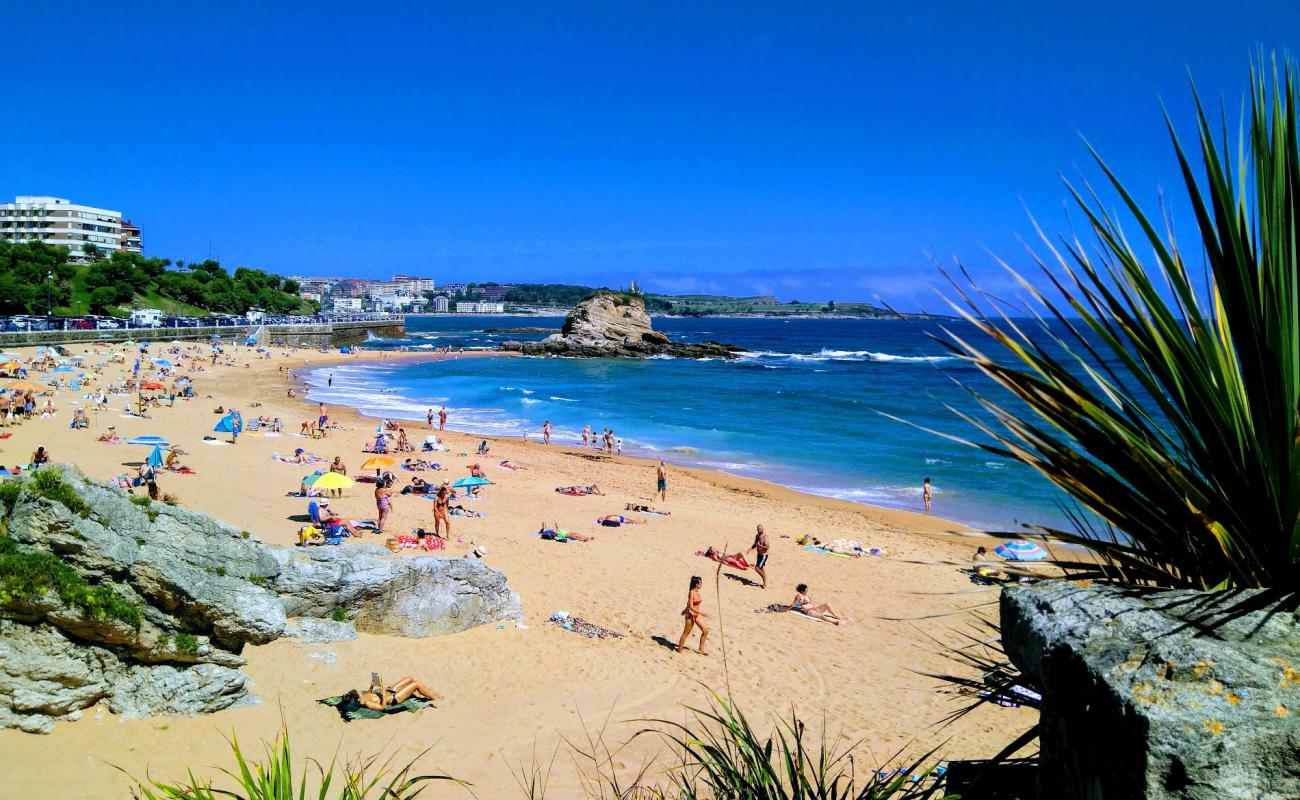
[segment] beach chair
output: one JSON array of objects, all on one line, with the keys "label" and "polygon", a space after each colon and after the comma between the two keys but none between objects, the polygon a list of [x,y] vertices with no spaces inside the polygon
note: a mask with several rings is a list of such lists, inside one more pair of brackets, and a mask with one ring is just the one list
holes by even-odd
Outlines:
[{"label": "beach chair", "polygon": [[327,543],[337,544],[348,535],[345,529],[340,525],[330,523],[323,516],[318,502],[314,500],[308,503],[308,514],[313,524],[320,529]]}]

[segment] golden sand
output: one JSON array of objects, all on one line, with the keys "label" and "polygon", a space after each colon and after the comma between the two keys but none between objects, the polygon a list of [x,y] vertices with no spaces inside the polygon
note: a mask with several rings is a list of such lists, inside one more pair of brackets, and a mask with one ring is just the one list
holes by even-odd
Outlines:
[{"label": "golden sand", "polygon": [[[419,767],[468,780],[478,798],[521,797],[513,775],[536,756],[548,762],[564,740],[583,741],[585,728],[602,727],[611,747],[626,742],[646,718],[682,719],[684,706],[707,703],[709,691],[729,692],[753,719],[769,721],[794,709],[812,724],[824,719],[833,742],[860,742],[864,763],[874,765],[902,750],[915,754],[939,745],[946,758],[988,757],[1035,720],[1032,710],[984,707],[942,731],[935,726],[955,706],[924,673],[953,669],[934,640],[956,644],[969,619],[956,610],[996,602],[996,593],[977,591],[956,568],[974,544],[940,533],[962,527],[936,517],[808,496],[774,484],[669,465],[667,503],[652,500],[655,463],[630,457],[599,457],[574,445],[493,439],[490,458],[470,457],[481,437],[444,432],[452,453],[420,454],[450,469],[424,478],[464,477],[469,463],[481,463],[494,484],[476,504],[484,519],[453,519],[453,541],[442,554],[404,553],[396,558],[463,557],[478,544],[523,599],[526,627],[490,625],[442,638],[405,639],[363,634],[355,641],[314,647],[287,638],[244,651],[260,704],[202,717],[122,720],[94,708],[46,736],[0,731],[3,797],[126,798],[132,784],[115,766],[139,777],[181,779],[188,770],[209,778],[229,763],[227,737],[234,731],[249,750],[287,724],[297,754],[327,759],[392,751],[402,760],[428,750]],[[340,454],[354,475],[376,421],[331,407],[344,429],[319,440],[242,434],[236,446],[204,446],[219,407],[284,419],[286,434],[317,413],[314,402],[286,398],[292,370],[350,356],[278,350],[269,361],[238,347],[231,363],[192,373],[198,397],[151,411],[153,420],[122,416],[122,395],[85,430],[69,430],[71,392],[58,394],[58,416],[17,425],[0,445],[0,463],[25,463],[37,444],[100,479],[130,471],[148,453],[143,447],[98,445],[94,438],[114,424],[122,435],[158,434],[190,451],[183,460],[197,475],[162,475],[159,485],[185,507],[213,515],[274,545],[292,545],[307,501],[287,496],[308,468],[274,462],[270,456],[303,447],[327,459]],[[434,709],[347,724],[315,699],[366,685],[373,670],[390,679],[412,674],[446,697]],[[711,545],[738,551],[748,546],[760,522],[773,539],[767,591],[731,578],[695,552]],[[705,576],[704,609],[713,628],[710,657],[672,652],[691,575]],[[790,601],[797,582],[808,582],[814,599],[830,601],[854,622],[839,628],[792,614],[754,614],[769,603]],[[793,541],[801,534],[858,540],[886,551],[887,557],[837,558],[806,551]],[[432,502],[397,494],[388,532],[432,527]],[[560,608],[627,634],[623,639],[591,640],[545,623]],[[672,514],[612,530],[593,524],[598,515],[622,512],[626,502],[654,503]],[[331,505],[345,518],[375,518],[370,485],[357,484]],[[550,784],[551,797],[578,796],[573,761],[561,746]],[[595,542],[558,544],[534,536],[543,521],[597,538]],[[618,763],[633,771],[655,748],[643,737],[619,754]],[[595,483],[606,496],[570,497],[554,493],[555,486]],[[127,375],[132,358],[103,368],[103,381]],[[416,443],[429,432],[423,422],[405,425]],[[435,788],[430,797],[468,796],[459,788]],[[496,465],[507,458],[528,468],[509,473]],[[311,656],[326,649],[338,658],[332,667]]]}]

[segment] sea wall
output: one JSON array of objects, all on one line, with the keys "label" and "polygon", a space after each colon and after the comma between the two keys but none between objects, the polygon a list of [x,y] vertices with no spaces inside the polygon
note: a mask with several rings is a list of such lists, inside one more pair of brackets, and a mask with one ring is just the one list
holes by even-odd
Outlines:
[{"label": "sea wall", "polygon": [[1042,691],[1039,797],[1066,800],[1174,799],[1181,800],[1267,800],[1300,797],[1300,594],[1257,590],[1214,593],[1138,590],[1080,582],[1057,581],[1005,588],[1000,601],[1004,650],[1031,684]]},{"label": "sea wall", "polygon": [[392,319],[368,321],[364,320],[307,324],[214,326],[169,328],[146,328],[9,332],[0,333],[0,348],[23,346],[102,342],[122,342],[130,340],[169,341],[209,340],[214,336],[224,340],[236,339],[241,342],[260,328],[265,328],[264,343],[276,342],[291,345],[338,347],[361,343],[372,335],[379,338],[401,338],[405,332],[405,318],[397,317]]}]

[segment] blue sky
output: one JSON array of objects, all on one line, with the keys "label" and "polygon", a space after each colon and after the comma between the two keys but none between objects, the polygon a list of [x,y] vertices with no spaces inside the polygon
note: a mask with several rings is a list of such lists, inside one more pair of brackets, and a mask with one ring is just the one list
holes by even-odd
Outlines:
[{"label": "blue sky", "polygon": [[773,292],[783,299],[885,300],[903,308],[938,308],[931,258],[961,258],[991,276],[988,249],[1022,264],[1017,236],[1032,236],[1026,206],[1050,230],[1066,227],[1060,174],[1096,178],[1077,135],[1086,134],[1145,201],[1178,184],[1158,106],[1162,97],[1180,125],[1189,118],[1188,70],[1207,99],[1226,99],[1234,123],[1254,48],[1286,50],[1300,30],[1300,5],[1269,0],[1230,7],[1221,3],[666,3],[360,4],[30,3],[0,26],[6,77],[0,84],[0,195],[51,194],[122,210],[143,226],[147,253],[191,261],[216,250],[223,262],[289,273],[384,277],[396,272],[426,274],[440,281],[560,281],[642,285],[661,291]]}]

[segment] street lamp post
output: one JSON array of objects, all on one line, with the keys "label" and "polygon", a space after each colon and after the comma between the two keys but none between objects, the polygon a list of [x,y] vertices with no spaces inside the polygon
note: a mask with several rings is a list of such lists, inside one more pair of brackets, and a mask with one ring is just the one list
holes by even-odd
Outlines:
[{"label": "street lamp post", "polygon": [[52,271],[47,272],[47,317],[52,316],[52,305],[51,284],[53,276]]}]

